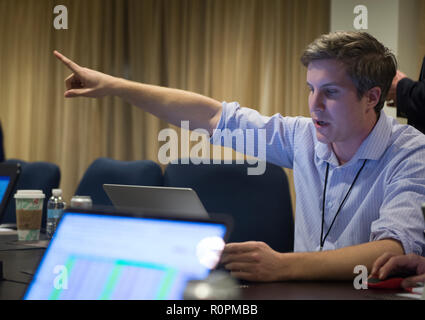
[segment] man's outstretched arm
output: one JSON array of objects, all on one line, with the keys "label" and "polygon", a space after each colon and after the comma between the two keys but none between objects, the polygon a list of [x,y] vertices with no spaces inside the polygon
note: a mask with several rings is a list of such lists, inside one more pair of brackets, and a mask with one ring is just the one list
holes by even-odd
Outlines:
[{"label": "man's outstretched arm", "polygon": [[202,95],[187,91],[139,83],[111,76],[97,71],[82,67],[58,52],[54,50],[54,55],[68,67],[73,73],[65,80],[66,88],[65,97],[69,98],[78,97],[88,97],[97,98],[107,96],[116,96],[121,98],[131,104],[137,106],[161,119],[180,127],[181,121],[189,121],[190,129],[202,128],[207,130],[211,135],[216,127],[221,116],[222,107],[220,102],[211,98]]}]

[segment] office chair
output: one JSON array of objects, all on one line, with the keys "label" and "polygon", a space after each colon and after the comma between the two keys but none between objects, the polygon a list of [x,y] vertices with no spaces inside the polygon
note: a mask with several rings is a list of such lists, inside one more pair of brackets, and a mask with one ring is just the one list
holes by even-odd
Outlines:
[{"label": "office chair", "polygon": [[98,158],[88,167],[77,188],[75,195],[86,195],[91,196],[92,200],[94,206],[113,206],[103,188],[103,184],[107,183],[111,184],[140,185],[159,186],[163,185],[163,177],[161,167],[156,163],[149,160],[127,161],[123,161],[106,158]]},{"label": "office chair", "polygon": [[196,165],[191,162],[183,165],[180,160],[178,164],[170,164],[166,167],[164,175],[164,185],[172,187],[189,187],[195,190],[209,213],[222,213],[232,215],[234,222],[233,230],[230,236],[229,242],[258,241],[263,241],[276,251],[283,252],[293,251],[294,226],[290,194],[287,177],[282,168],[269,163],[266,164],[266,170],[263,175],[247,175],[247,169],[251,166],[246,163],[237,165],[234,160],[232,164],[202,164]]},{"label": "office chair", "polygon": [[[45,197],[43,205],[42,228],[45,228],[46,224],[47,201],[51,196],[52,189],[59,187],[61,175],[60,169],[56,164],[48,162],[28,162],[17,159],[8,159],[4,162],[14,164],[19,163],[21,167],[21,173],[13,190],[12,195],[16,194],[16,190],[25,189],[30,189],[43,190]],[[16,214],[15,199],[11,198],[7,206],[4,218],[2,223],[16,223]]]}]

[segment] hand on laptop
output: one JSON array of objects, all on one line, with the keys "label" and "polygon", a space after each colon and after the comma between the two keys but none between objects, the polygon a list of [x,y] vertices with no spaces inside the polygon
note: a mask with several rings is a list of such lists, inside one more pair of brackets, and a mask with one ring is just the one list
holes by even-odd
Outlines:
[{"label": "hand on laptop", "polygon": [[401,255],[396,255],[388,253],[385,253],[378,258],[375,262],[372,269],[371,277],[373,278],[386,279],[387,277],[395,274],[406,273],[412,274],[412,276],[405,278],[401,284],[401,286],[405,288],[410,287],[415,287],[418,282],[425,282],[425,258],[415,254]]},{"label": "hand on laptop", "polygon": [[224,265],[225,269],[231,271],[231,275],[237,278],[250,281],[274,281],[279,280],[281,273],[287,268],[282,268],[282,254],[274,250],[264,242],[248,241],[249,242],[234,243],[230,243],[226,245],[223,251],[220,264]]},{"label": "hand on laptop", "polygon": [[89,97],[96,98],[111,95],[114,87],[115,78],[106,74],[80,66],[57,51],[54,51],[54,55],[68,67],[73,73],[65,80],[66,88],[65,97],[69,98],[76,97]]}]

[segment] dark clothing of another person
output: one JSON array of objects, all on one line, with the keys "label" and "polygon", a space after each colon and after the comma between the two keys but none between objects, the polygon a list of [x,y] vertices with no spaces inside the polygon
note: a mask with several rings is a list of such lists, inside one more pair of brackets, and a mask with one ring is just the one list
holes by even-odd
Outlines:
[{"label": "dark clothing of another person", "polygon": [[397,99],[396,103],[397,107],[397,116],[406,118],[408,119],[408,123],[425,134],[425,58],[424,56],[419,81],[414,81],[408,78],[403,78],[398,82],[396,95]]}]

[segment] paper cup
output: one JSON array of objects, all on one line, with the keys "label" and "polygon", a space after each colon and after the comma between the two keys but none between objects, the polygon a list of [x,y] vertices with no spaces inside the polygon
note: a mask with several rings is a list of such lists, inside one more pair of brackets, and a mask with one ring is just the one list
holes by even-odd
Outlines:
[{"label": "paper cup", "polygon": [[32,241],[39,240],[40,229],[41,225],[42,217],[43,204],[45,196],[41,190],[18,190],[14,196],[16,203],[16,218],[17,226],[18,240],[23,241]]}]

